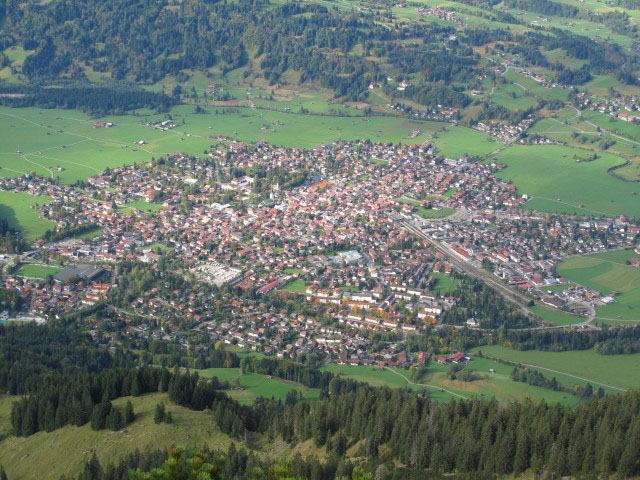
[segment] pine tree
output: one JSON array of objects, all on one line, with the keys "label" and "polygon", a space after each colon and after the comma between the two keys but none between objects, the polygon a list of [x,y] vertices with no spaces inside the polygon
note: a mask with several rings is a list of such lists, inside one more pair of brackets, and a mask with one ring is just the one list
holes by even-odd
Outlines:
[{"label": "pine tree", "polygon": [[154,417],[154,421],[157,425],[163,422],[165,418],[165,406],[163,402],[161,402],[156,405],[155,410]]},{"label": "pine tree", "polygon": [[171,412],[167,412],[166,416],[165,417],[165,422],[168,424],[172,424],[173,422],[173,420]]},{"label": "pine tree", "polygon": [[125,416],[124,420],[125,424],[129,424],[133,422],[135,419],[135,415],[131,401],[127,401],[127,403],[125,409]]}]

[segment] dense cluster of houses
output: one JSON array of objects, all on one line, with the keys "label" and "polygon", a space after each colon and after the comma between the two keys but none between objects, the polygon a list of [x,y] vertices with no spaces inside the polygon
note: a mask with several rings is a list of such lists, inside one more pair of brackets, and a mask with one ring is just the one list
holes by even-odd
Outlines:
[{"label": "dense cluster of houses", "polygon": [[[144,338],[171,338],[195,329],[227,342],[289,358],[314,352],[360,364],[409,363],[416,359],[403,359],[398,351],[372,352],[370,336],[374,333],[391,334],[397,339],[438,323],[441,316],[459,300],[439,293],[437,276],[452,274],[452,266],[443,255],[434,253],[399,226],[396,218],[434,209],[451,208],[464,213],[447,219],[423,221],[424,232],[447,244],[462,259],[479,264],[489,262],[496,275],[521,289],[540,292],[545,303],[559,307],[568,300],[543,291],[545,286],[564,282],[555,276],[555,264],[565,256],[633,245],[640,230],[625,218],[582,221],[556,216],[543,217],[516,208],[527,200],[496,175],[502,165],[441,157],[430,145],[392,145],[359,141],[331,143],[308,150],[236,143],[229,151],[211,151],[202,159],[178,153],[149,164],[124,166],[91,178],[83,190],[28,176],[0,180],[0,188],[52,198],[38,206],[40,215],[56,222],[58,232],[86,226],[97,230],[79,238],[35,242],[36,257],[44,252],[67,263],[107,266],[125,259],[145,262],[155,269],[165,259],[177,259],[183,271],[209,287],[190,290],[152,288],[126,307],[114,310],[115,320],[91,326],[95,334],[110,342]],[[27,308],[35,315],[60,315],[94,305],[112,289],[106,281],[90,278],[75,282],[30,280],[12,275],[7,282],[31,300]],[[295,296],[313,312],[303,314],[273,310],[272,295]],[[220,301],[205,293],[230,284],[241,295],[226,292]],[[108,329],[125,324],[125,331],[116,335]],[[575,289],[569,294],[587,296],[588,291]]]}]

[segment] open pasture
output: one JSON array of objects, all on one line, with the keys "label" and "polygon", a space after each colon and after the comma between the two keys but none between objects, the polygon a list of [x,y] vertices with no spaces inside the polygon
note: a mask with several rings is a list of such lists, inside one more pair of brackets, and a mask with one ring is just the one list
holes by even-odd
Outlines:
[{"label": "open pasture", "polygon": [[562,262],[558,268],[558,273],[576,283],[597,290],[606,295],[614,291],[620,292],[615,298],[616,303],[596,308],[597,317],[614,320],[633,320],[640,321],[640,268],[625,264],[628,259],[640,257],[631,250],[626,251],[617,251],[569,258]]},{"label": "open pasture", "polygon": [[619,215],[640,216],[640,202],[637,195],[640,190],[640,185],[617,179],[607,173],[608,168],[625,163],[621,158],[601,152],[595,161],[583,162],[576,162],[574,156],[585,158],[590,152],[559,146],[550,146],[511,146],[490,160],[508,165],[498,175],[505,180],[512,181],[518,189],[519,193],[533,196],[535,201],[531,201],[525,204],[525,208],[554,212],[577,213],[589,215]]},{"label": "open pasture", "polygon": [[503,77],[522,89],[530,93],[535,97],[546,100],[559,100],[564,101],[568,99],[570,91],[564,88],[552,87],[549,88],[541,86],[536,80],[516,72],[511,69],[504,73]]},{"label": "open pasture", "polygon": [[516,84],[507,84],[498,88],[490,97],[491,102],[498,104],[512,111],[523,110],[536,106],[538,102],[534,96],[526,96],[524,90]]},{"label": "open pasture", "polygon": [[[584,385],[589,382],[596,389],[601,386],[609,393],[619,392],[623,389],[640,388],[640,354],[622,355],[601,355],[592,350],[557,352],[530,350],[526,351],[513,350],[499,346],[483,346],[472,349],[472,354],[477,353],[480,349],[484,355],[513,362],[535,365],[548,378],[556,377],[558,382],[567,386]],[[619,367],[624,364],[624,368]]]},{"label": "open pasture", "polygon": [[538,306],[528,307],[531,311],[542,318],[544,322],[556,326],[570,325],[580,323],[586,320],[585,317],[574,315],[550,308]]},{"label": "open pasture", "polygon": [[456,126],[454,127],[449,127],[443,132],[438,133],[432,140],[433,144],[440,150],[440,154],[448,158],[459,159],[465,155],[478,156],[482,156],[499,148],[503,144],[492,139],[485,134],[481,132],[463,127]]},{"label": "open pasture", "polygon": [[451,380],[448,375],[448,366],[435,363],[430,365],[423,381],[427,383],[442,385],[448,389],[454,389],[469,397],[475,396],[494,397],[500,402],[504,403],[529,398],[535,401],[545,400],[549,403],[574,404],[579,401],[578,397],[562,392],[558,392],[541,387],[533,386],[526,383],[513,381],[509,376],[514,367],[485,358],[481,358],[473,355],[465,369],[476,373],[477,379],[469,382],[458,380]]},{"label": "open pasture", "polygon": [[207,378],[216,377],[220,380],[226,380],[232,385],[231,389],[225,391],[229,396],[242,403],[247,404],[253,403],[258,397],[273,398],[281,400],[285,400],[288,393],[294,389],[302,393],[304,398],[311,400],[318,399],[320,390],[305,387],[299,384],[282,380],[276,377],[268,377],[265,375],[254,373],[249,373],[241,374],[240,368],[211,368],[204,370],[200,370],[199,373],[202,378]]},{"label": "open pasture", "polygon": [[[93,119],[81,112],[73,110],[49,110],[33,108],[15,109],[0,106],[0,129],[7,133],[0,151],[0,175],[10,177],[32,172],[44,176],[60,178],[63,183],[70,184],[101,172],[106,168],[149,161],[152,156],[156,157],[177,152],[199,155],[218,142],[214,137],[222,135],[246,142],[267,141],[276,145],[307,147],[338,140],[352,140],[366,138],[376,141],[421,143],[442,124],[435,122],[424,122],[394,117],[380,117],[313,115],[278,112],[268,110],[245,108],[206,107],[207,114],[195,114],[191,106],[176,106],[169,115],[144,112],[136,114]],[[169,131],[155,129],[145,124],[170,118],[178,125]],[[116,124],[111,128],[93,128],[97,120]],[[421,130],[421,134],[413,139],[411,135],[414,130]]]},{"label": "open pasture", "polygon": [[0,218],[5,218],[8,222],[10,227],[22,232],[27,241],[32,241],[44,234],[49,229],[55,228],[56,223],[50,220],[41,218],[34,206],[45,204],[51,201],[51,197],[40,196],[40,197],[20,192],[8,191],[0,191]]}]

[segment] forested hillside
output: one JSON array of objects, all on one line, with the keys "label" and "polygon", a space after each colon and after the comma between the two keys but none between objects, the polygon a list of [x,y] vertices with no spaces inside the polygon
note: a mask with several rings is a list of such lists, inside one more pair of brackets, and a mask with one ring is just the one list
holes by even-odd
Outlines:
[{"label": "forested hillside", "polygon": [[[13,405],[11,416],[14,434],[27,437],[39,431],[50,432],[70,424],[80,426],[89,422],[94,430],[118,430],[135,421],[135,413],[128,403],[126,410],[115,409],[110,402],[121,397],[137,397],[152,392],[168,392],[171,402],[196,411],[211,410],[211,420],[223,432],[241,441],[251,432],[270,442],[281,441],[294,445],[309,442],[331,454],[326,462],[309,459],[285,464],[292,474],[306,478],[331,478],[339,474],[351,474],[356,458],[361,458],[364,471],[393,470],[393,461],[405,474],[483,472],[494,474],[520,474],[527,471],[565,476],[598,472],[604,474],[618,473],[622,477],[640,474],[640,395],[636,392],[589,399],[575,407],[535,403],[529,400],[502,405],[495,400],[480,399],[435,403],[426,396],[407,390],[374,387],[328,374],[303,373],[307,367],[276,359],[243,361],[243,368],[294,379],[321,388],[320,401],[308,402],[294,392],[288,395],[285,402],[261,399],[252,405],[241,405],[223,392],[229,385],[216,379],[205,380],[194,374],[133,364],[134,357],[112,354],[88,345],[85,337],[55,328],[38,327],[18,328],[0,328],[6,366],[11,374],[4,379],[3,391],[29,394]],[[148,456],[126,456],[122,465],[104,470],[94,460],[86,467],[100,473],[88,478],[121,478],[126,469],[160,465],[164,455]],[[210,458],[222,470],[243,479],[256,468],[254,478],[264,478],[270,468],[258,456],[246,464],[248,457],[231,467],[216,456]],[[22,357],[6,348],[8,342],[28,348],[36,354]],[[164,420],[164,406],[157,406],[156,423]]]},{"label": "forested hillside", "polygon": [[[187,1],[178,4],[168,1],[117,1],[113,2],[57,0],[46,4],[7,0],[1,40],[4,48],[16,45],[33,52],[23,61],[22,72],[32,81],[62,77],[83,81],[87,70],[108,73],[113,80],[125,80],[140,83],[155,83],[167,75],[185,76],[185,70],[206,70],[216,65],[223,73],[246,66],[245,74],[265,78],[271,85],[284,81],[286,72],[297,72],[297,83],[310,82],[332,90],[338,96],[353,100],[364,99],[370,82],[379,81],[392,72],[400,78],[417,74],[423,84],[404,92],[403,96],[425,105],[443,104],[464,108],[471,100],[461,92],[477,83],[479,70],[485,69],[471,48],[489,41],[501,40],[514,42],[510,49],[540,66],[560,69],[566,83],[582,84],[589,78],[559,64],[550,65],[538,48],[567,48],[569,56],[590,61],[590,72],[615,71],[627,58],[617,46],[598,42],[560,30],[536,33],[516,34],[504,29],[471,28],[460,33],[451,27],[434,23],[401,24],[392,29],[368,15],[341,11],[322,5],[307,3],[288,3],[279,7],[262,1],[235,3]],[[519,25],[519,19],[495,13],[508,24]]]}]

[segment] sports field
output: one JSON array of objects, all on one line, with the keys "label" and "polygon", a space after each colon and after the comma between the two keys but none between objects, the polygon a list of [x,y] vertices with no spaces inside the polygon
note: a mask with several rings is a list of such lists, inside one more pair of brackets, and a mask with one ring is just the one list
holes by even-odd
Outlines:
[{"label": "sports field", "polygon": [[617,215],[640,216],[640,201],[636,194],[640,192],[640,187],[636,184],[619,180],[607,173],[608,168],[624,163],[621,158],[600,152],[596,161],[576,162],[574,155],[585,158],[586,152],[561,146],[550,145],[548,146],[511,146],[489,160],[506,164],[507,168],[497,174],[502,178],[515,184],[520,194],[527,194],[535,198],[525,204],[526,208],[552,212],[580,213],[594,215]]},{"label": "sports field", "polygon": [[7,220],[11,228],[21,231],[28,242],[36,239],[45,233],[49,229],[55,228],[56,223],[50,220],[41,218],[34,206],[46,204],[52,200],[49,196],[36,196],[20,192],[8,191],[0,191],[0,217]]},{"label": "sports field", "polygon": [[558,273],[574,282],[597,290],[606,295],[616,291],[621,293],[615,297],[616,303],[596,308],[597,317],[615,320],[633,320],[640,321],[640,268],[625,264],[628,259],[640,257],[631,250],[604,253],[570,258],[562,262],[558,268]]},{"label": "sports field", "polygon": [[593,350],[558,352],[537,351],[533,350],[525,351],[518,351],[499,346],[484,346],[472,349],[472,354],[481,349],[484,355],[519,363],[524,363],[540,367],[540,371],[548,378],[556,377],[557,381],[570,387],[577,384],[584,385],[589,381],[595,389],[601,386],[608,392],[619,392],[623,389],[640,388],[640,354],[624,355],[600,355]]},{"label": "sports field", "polygon": [[455,213],[455,209],[448,207],[444,207],[437,209],[428,209],[420,207],[420,202],[418,201],[405,198],[398,198],[397,201],[413,205],[417,207],[415,213],[422,218],[427,219],[438,219],[447,217]]},{"label": "sports field", "polygon": [[17,273],[18,276],[29,277],[27,278],[46,279],[49,275],[53,275],[57,273],[62,270],[62,267],[51,265],[42,265],[28,264],[20,267]]},{"label": "sports field", "polygon": [[432,290],[438,291],[441,294],[445,295],[449,294],[455,290],[461,279],[454,278],[443,273],[431,273],[430,276],[432,276],[436,279],[436,283]]}]

